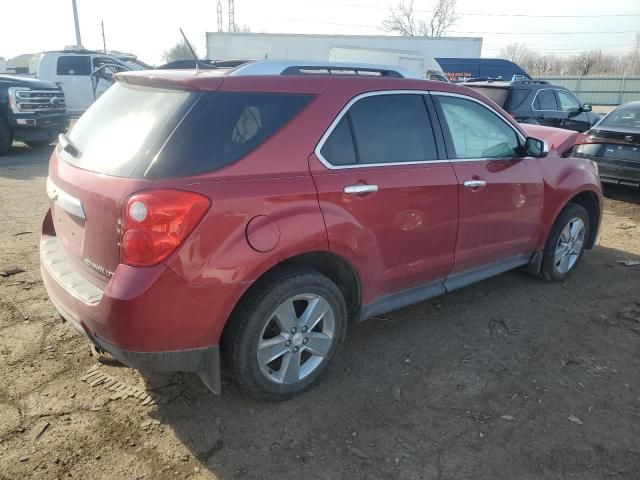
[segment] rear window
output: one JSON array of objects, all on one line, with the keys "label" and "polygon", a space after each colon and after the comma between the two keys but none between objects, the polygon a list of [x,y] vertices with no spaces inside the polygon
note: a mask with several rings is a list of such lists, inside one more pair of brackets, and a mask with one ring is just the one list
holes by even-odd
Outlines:
[{"label": "rear window", "polygon": [[611,127],[635,129],[640,129],[640,104],[636,103],[633,104],[622,106],[616,109],[610,113],[603,119],[599,125],[599,127]]},{"label": "rear window", "polygon": [[90,106],[88,110],[78,119],[67,136],[80,152],[77,158],[62,150],[62,158],[67,162],[83,169],[103,174],[126,177],[142,177],[150,162],[193,100],[195,94],[189,92],[127,85],[119,82],[112,86]]},{"label": "rear window", "polygon": [[472,89],[479,93],[486,96],[498,105],[502,107],[504,106],[509,90],[508,88],[488,87],[479,87],[471,86]]},{"label": "rear window", "polygon": [[204,93],[196,107],[163,150],[159,158],[151,167],[149,175],[155,177],[187,176],[214,170],[233,163],[261,144],[279,130],[290,120],[312,99],[312,95],[280,93],[226,92]]}]

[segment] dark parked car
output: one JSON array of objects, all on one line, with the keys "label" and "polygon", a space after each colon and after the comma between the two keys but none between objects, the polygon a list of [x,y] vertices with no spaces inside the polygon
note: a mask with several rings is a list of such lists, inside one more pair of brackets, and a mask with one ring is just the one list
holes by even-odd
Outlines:
[{"label": "dark parked car", "polygon": [[585,138],[574,149],[574,156],[589,158],[598,163],[601,181],[609,183],[623,184],[640,187],[640,101],[634,101],[618,107],[607,115],[587,133]]},{"label": "dark parked car", "polygon": [[13,140],[24,141],[31,145],[51,143],[57,136],[67,128],[68,122],[64,93],[59,86],[54,83],[25,77],[5,75],[0,75],[0,155],[7,153],[11,147]]},{"label": "dark parked car", "polygon": [[585,250],[594,245],[603,206],[596,164],[586,159],[563,158],[551,146],[570,133],[536,126],[536,139],[482,95],[454,84],[404,77],[412,73],[360,65],[352,67],[261,61],[230,69],[137,72],[115,76],[119,80],[84,113],[52,154],[47,182],[50,205],[43,222],[40,248],[42,277],[51,300],[65,318],[97,345],[132,367],[195,371],[213,391],[220,391],[220,360],[241,386],[256,397],[282,399],[304,390],[319,377],[343,340],[349,325],[465,286],[519,266],[550,281],[563,281],[575,270]]},{"label": "dark parked car", "polygon": [[496,81],[473,81],[465,82],[464,85],[488,97],[500,106],[519,122],[524,123],[560,128],[583,132],[589,129],[600,119],[600,115],[593,112],[591,106],[580,101],[574,93],[564,87],[550,84],[546,81],[538,80],[518,80],[510,82]]}]

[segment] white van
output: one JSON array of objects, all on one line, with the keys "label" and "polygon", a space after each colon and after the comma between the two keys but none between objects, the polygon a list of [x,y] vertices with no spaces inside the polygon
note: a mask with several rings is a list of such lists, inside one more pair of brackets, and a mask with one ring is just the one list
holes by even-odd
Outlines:
[{"label": "white van", "polygon": [[133,65],[120,60],[116,56],[88,50],[63,50],[59,51],[49,51],[34,55],[31,59],[29,71],[38,79],[51,81],[61,86],[65,95],[67,107],[67,111],[70,116],[79,116],[103,93],[114,83],[113,76],[116,73],[135,69]]}]

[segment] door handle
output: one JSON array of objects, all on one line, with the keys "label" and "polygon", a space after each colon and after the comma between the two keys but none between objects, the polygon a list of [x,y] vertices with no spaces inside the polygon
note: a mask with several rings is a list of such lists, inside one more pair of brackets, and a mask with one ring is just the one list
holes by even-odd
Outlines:
[{"label": "door handle", "polygon": [[368,185],[360,184],[358,185],[345,186],[343,190],[345,194],[355,194],[374,193],[378,191],[378,185]]},{"label": "door handle", "polygon": [[471,188],[476,188],[485,187],[487,183],[485,180],[468,180],[463,183],[464,187]]}]

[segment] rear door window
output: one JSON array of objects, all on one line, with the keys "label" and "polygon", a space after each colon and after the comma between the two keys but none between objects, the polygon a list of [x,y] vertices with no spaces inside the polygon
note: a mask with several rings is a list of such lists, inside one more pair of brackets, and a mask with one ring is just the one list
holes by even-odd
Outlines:
[{"label": "rear door window", "polygon": [[534,101],[534,107],[536,110],[540,110],[555,111],[559,110],[554,92],[552,89],[543,89],[538,91]]},{"label": "rear door window", "polygon": [[89,55],[66,55],[58,57],[57,66],[57,75],[87,76],[91,74],[91,63]]},{"label": "rear door window", "polygon": [[358,101],[348,111],[351,120],[358,159],[359,164],[401,163],[434,160],[438,158],[434,137],[425,103],[421,95],[411,94],[389,94],[366,97]]},{"label": "rear door window", "polygon": [[204,93],[199,106],[188,117],[183,130],[173,135],[169,143],[149,171],[149,176],[162,177],[187,176],[214,170],[230,164],[241,158],[260,145],[279,130],[299,112],[312,99],[312,95],[279,93],[227,92]]}]

